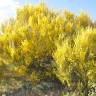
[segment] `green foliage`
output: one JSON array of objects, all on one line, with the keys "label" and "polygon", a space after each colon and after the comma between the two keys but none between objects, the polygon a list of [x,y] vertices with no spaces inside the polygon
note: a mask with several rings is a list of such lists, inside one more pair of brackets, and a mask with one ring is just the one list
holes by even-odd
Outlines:
[{"label": "green foliage", "polygon": [[70,40],[65,40],[62,44],[58,44],[57,47],[57,49],[53,55],[54,59],[56,63],[55,64],[56,69],[55,73],[57,76],[61,81],[63,83],[65,79],[69,84],[73,85],[72,84],[72,83],[81,82],[82,86],[87,88],[85,89],[87,89],[88,85],[84,85],[87,83],[88,84],[91,80],[91,82],[95,80],[96,73],[95,71],[96,67],[95,64],[96,64],[95,60],[96,52],[95,53],[96,49],[96,31],[95,27],[94,29],[88,27],[88,28],[81,29],[78,33],[73,40],[74,40],[74,46],[71,46]]}]

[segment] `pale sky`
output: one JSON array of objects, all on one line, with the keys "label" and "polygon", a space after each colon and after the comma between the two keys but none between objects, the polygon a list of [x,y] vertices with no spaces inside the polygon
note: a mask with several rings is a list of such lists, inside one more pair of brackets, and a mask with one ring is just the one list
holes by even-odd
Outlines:
[{"label": "pale sky", "polygon": [[10,17],[14,17],[16,14],[16,10],[20,5],[20,3],[18,1],[14,0],[0,0],[0,22],[1,22],[8,19]]},{"label": "pale sky", "polygon": [[[96,20],[96,0],[45,0],[45,4],[46,3],[48,7],[55,9],[67,9],[71,11],[76,14],[79,14],[80,10],[83,10],[87,12],[92,18],[92,19]],[[37,4],[41,3],[40,2],[40,0],[0,0],[0,22],[1,22],[8,19],[10,17],[15,17],[16,15],[16,9],[21,6],[27,4],[34,4],[32,5]]]}]

